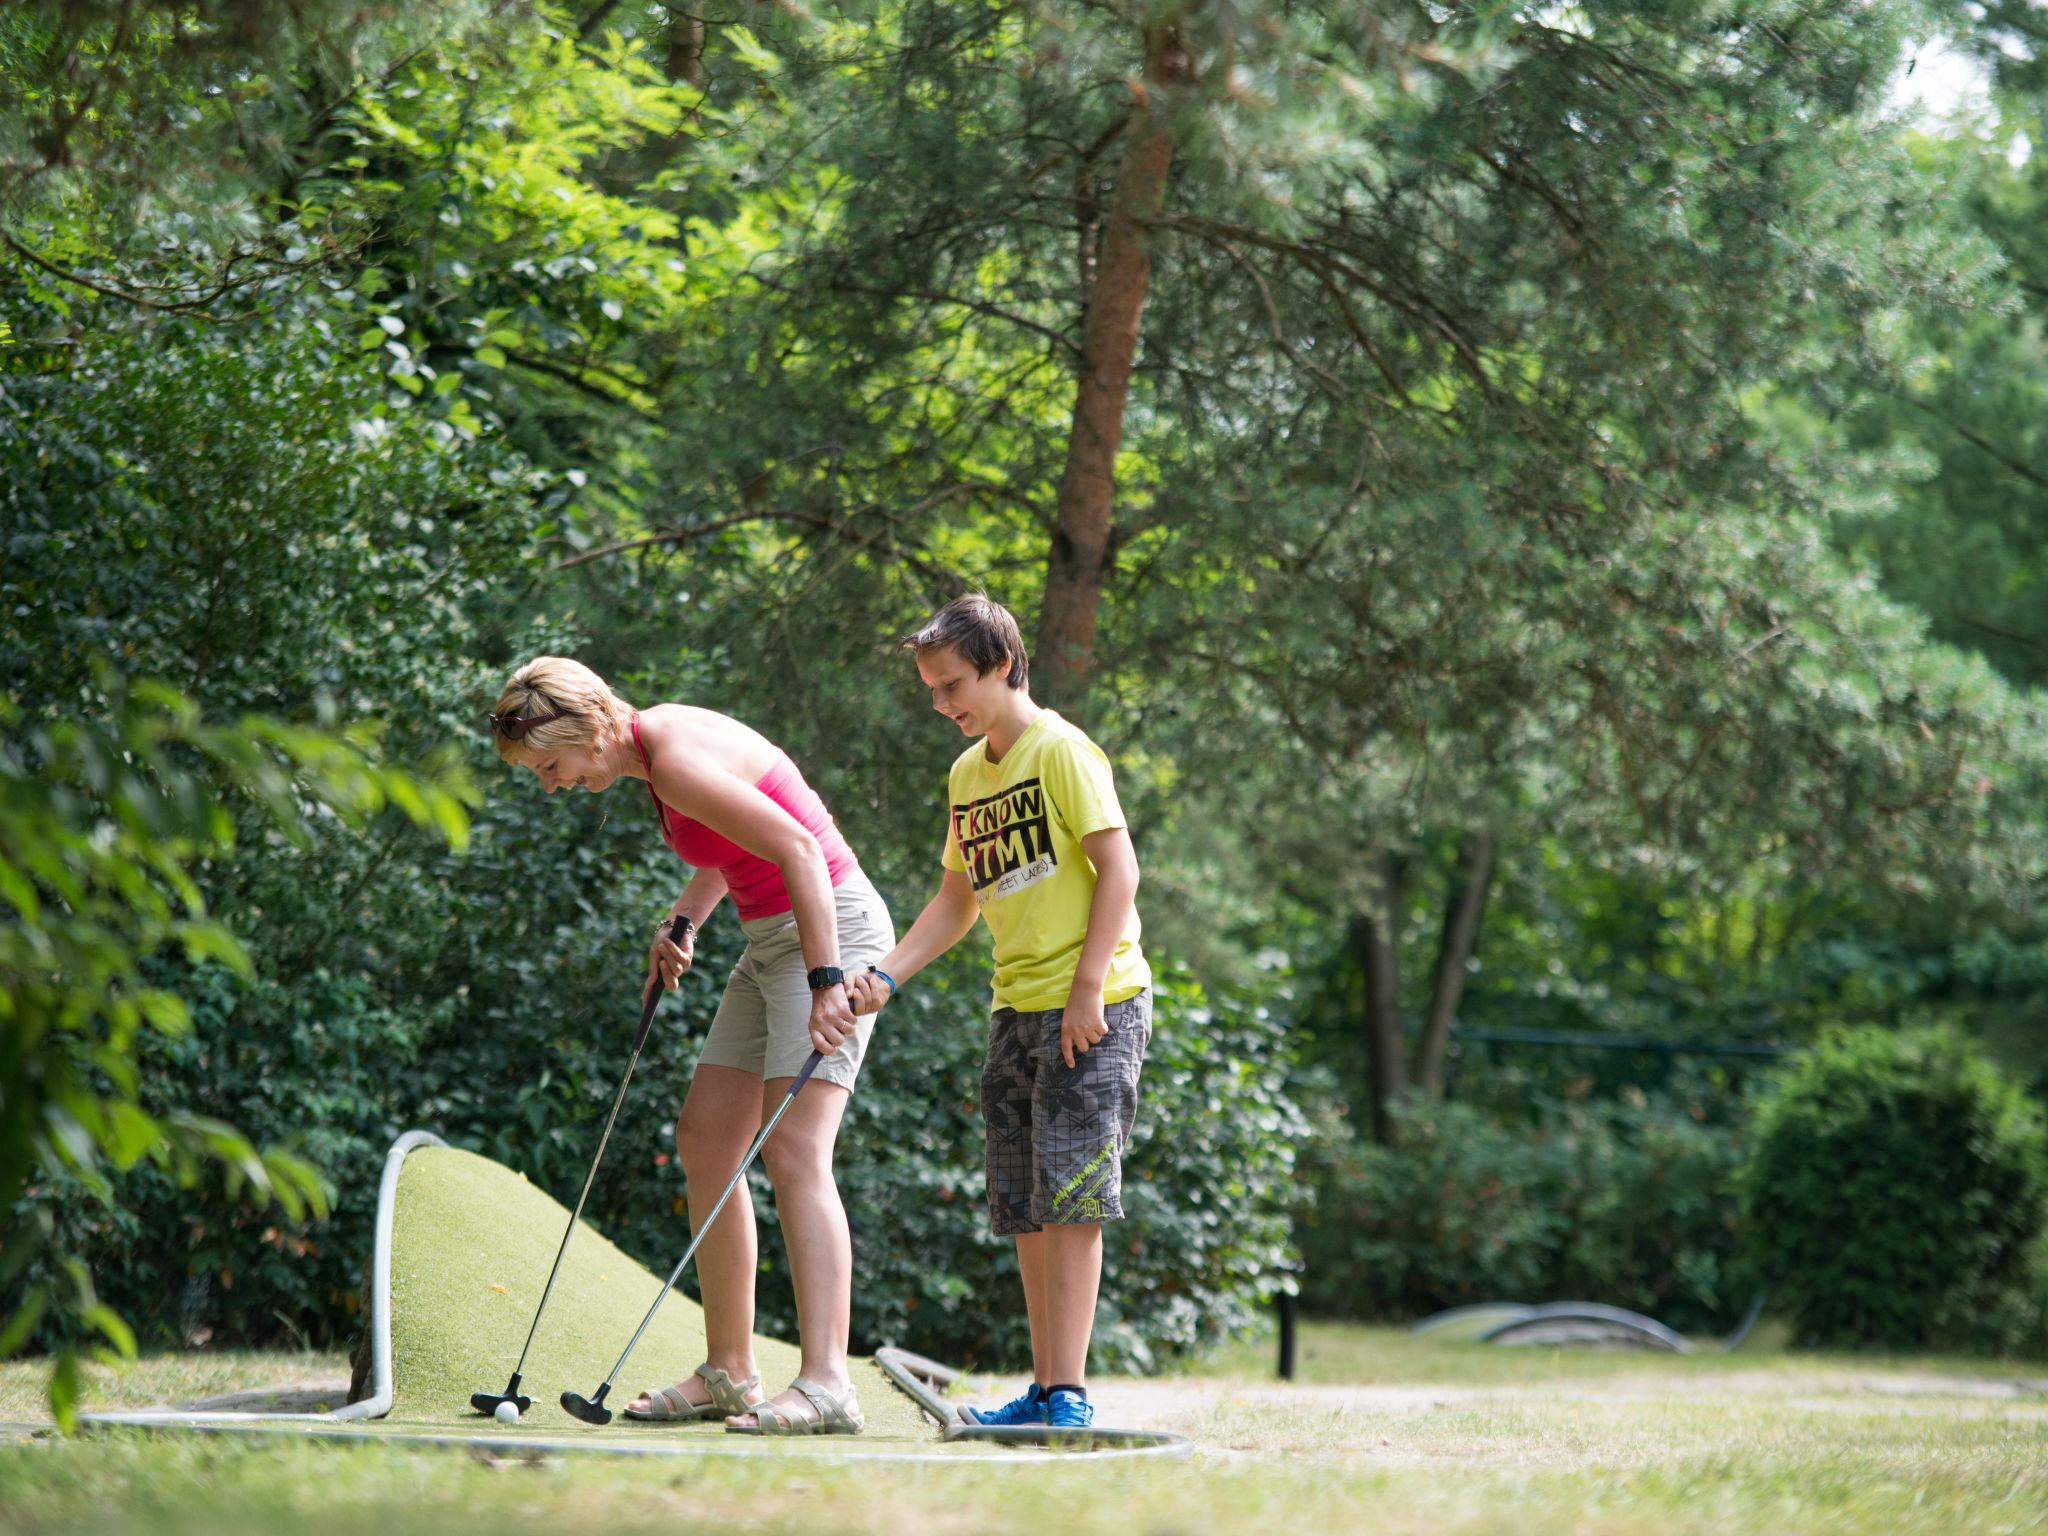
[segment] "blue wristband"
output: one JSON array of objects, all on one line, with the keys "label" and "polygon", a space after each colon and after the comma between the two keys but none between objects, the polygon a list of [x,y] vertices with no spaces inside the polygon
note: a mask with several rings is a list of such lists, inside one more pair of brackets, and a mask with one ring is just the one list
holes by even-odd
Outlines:
[{"label": "blue wristband", "polygon": [[870,965],[868,969],[870,973],[880,976],[887,984],[892,997],[897,989],[897,985],[894,979],[877,965]]}]

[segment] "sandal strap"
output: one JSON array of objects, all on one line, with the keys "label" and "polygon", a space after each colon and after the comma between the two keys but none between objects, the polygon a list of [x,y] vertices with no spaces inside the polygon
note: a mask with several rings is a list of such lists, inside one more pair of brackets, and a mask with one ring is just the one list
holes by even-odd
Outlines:
[{"label": "sandal strap", "polygon": [[[812,1379],[799,1374],[790,1385],[809,1400],[818,1413],[817,1427],[855,1423],[844,1401]],[[848,1394],[849,1400],[855,1396],[851,1389]]]},{"label": "sandal strap", "polygon": [[696,1369],[695,1375],[704,1382],[711,1396],[711,1403],[704,1406],[714,1406],[727,1416],[742,1414],[751,1411],[754,1405],[747,1402],[745,1394],[759,1385],[761,1379],[758,1373],[741,1382],[735,1382],[727,1372],[706,1362]]},{"label": "sandal strap", "polygon": [[771,1400],[765,1400],[761,1403],[752,1405],[745,1411],[753,1413],[758,1427],[765,1433],[792,1434],[809,1434],[810,1419],[787,1414]]},{"label": "sandal strap", "polygon": [[686,1397],[679,1386],[664,1386],[650,1389],[643,1393],[652,1409],[659,1405],[658,1409],[647,1417],[663,1420],[688,1417],[699,1408]]}]

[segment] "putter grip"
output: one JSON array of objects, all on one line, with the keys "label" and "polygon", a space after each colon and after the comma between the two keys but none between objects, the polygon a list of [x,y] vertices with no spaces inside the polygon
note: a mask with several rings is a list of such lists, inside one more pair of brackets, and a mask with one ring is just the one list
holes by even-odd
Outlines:
[{"label": "putter grip", "polygon": [[793,1097],[801,1089],[824,1059],[821,1053],[814,1048],[810,1055],[793,1081],[789,1090],[789,1096]]},{"label": "putter grip", "polygon": [[649,990],[632,1049],[634,1057],[640,1053],[649,1032],[652,1020],[660,1002],[664,989],[658,980]]}]

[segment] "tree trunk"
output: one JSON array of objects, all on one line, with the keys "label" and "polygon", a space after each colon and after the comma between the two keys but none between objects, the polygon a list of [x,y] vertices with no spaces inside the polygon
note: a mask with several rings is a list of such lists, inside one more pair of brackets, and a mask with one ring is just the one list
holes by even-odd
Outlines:
[{"label": "tree trunk", "polygon": [[1426,1095],[1437,1099],[1443,1093],[1442,1064],[1489,893],[1496,847],[1491,831],[1474,828],[1465,831],[1458,847],[1454,896],[1446,908],[1432,984],[1431,998],[1418,1050],[1417,1084]]},{"label": "tree trunk", "polygon": [[1370,1129],[1374,1140],[1385,1146],[1393,1141],[1391,1102],[1407,1088],[1406,1052],[1399,1007],[1398,927],[1405,862],[1389,855],[1373,861],[1377,877],[1367,907],[1351,923],[1351,937],[1365,982],[1364,1026],[1370,1100]]},{"label": "tree trunk", "polygon": [[667,47],[664,65],[666,78],[673,82],[682,81],[700,89],[705,85],[706,73],[704,66],[705,26],[701,19],[677,13],[672,15],[668,28]]},{"label": "tree trunk", "polygon": [[1099,603],[1111,555],[1111,523],[1115,465],[1149,280],[1149,262],[1142,226],[1162,200],[1173,157],[1167,89],[1188,75],[1193,65],[1175,28],[1161,27],[1147,31],[1146,76],[1151,85],[1131,117],[1132,138],[1120,168],[1085,309],[1079,377],[1066,458],[1059,489],[1045,595],[1038,630],[1034,686],[1055,702],[1085,690],[1091,674]]}]

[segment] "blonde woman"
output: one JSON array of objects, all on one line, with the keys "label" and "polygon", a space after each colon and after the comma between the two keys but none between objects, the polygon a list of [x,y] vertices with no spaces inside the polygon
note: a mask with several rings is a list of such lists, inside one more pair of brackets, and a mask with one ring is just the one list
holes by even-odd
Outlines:
[{"label": "blonde woman", "polygon": [[627,1417],[657,1420],[725,1418],[730,1431],[764,1434],[858,1433],[863,1423],[848,1370],[851,1270],[850,1232],[832,1173],[833,1145],[872,1030],[873,1016],[855,1017],[844,979],[880,957],[895,941],[889,914],[824,805],[786,754],[752,728],[715,711],[675,703],[636,710],[573,658],[540,657],[520,668],[501,692],[492,720],[499,756],[534,773],[542,788],[602,791],[628,777],[646,783],[663,839],[695,872],[654,929],[645,985],[674,988],[693,960],[694,937],[717,905],[730,894],[748,943],[727,984],[677,1119],[676,1134],[694,1231],[814,1046],[826,1057],[762,1151],[790,1258],[799,1322],[803,1368],[788,1390],[763,1402],[752,1347],[757,1234],[744,1180],[696,1253],[707,1338],[707,1360],[678,1384],[645,1392],[625,1409]]}]

